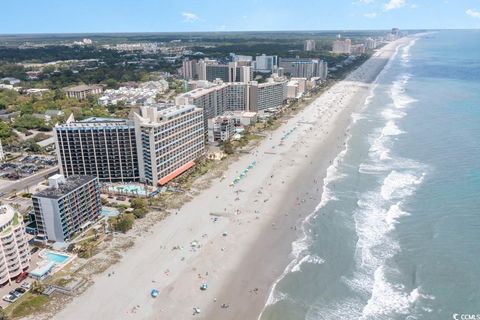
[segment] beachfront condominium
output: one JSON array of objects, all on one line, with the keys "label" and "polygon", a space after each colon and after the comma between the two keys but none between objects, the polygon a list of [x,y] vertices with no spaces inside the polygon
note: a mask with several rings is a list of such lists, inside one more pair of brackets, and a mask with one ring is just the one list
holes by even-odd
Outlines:
[{"label": "beachfront condominium", "polygon": [[180,95],[176,97],[176,105],[194,105],[202,109],[204,114],[204,131],[206,135],[205,138],[207,138],[208,126],[208,120],[221,115],[228,111],[248,111],[249,107],[249,101],[248,96],[249,84],[242,82],[237,82],[225,83],[216,81],[218,82],[201,87]]},{"label": "beachfront condominium", "polygon": [[139,113],[135,113],[134,117],[137,145],[140,156],[139,161],[140,176],[142,181],[150,185],[164,185],[169,181],[182,173],[194,165],[196,160],[204,154],[205,142],[205,135],[203,110],[193,105],[183,105],[163,108],[158,106],[142,106]]},{"label": "beachfront condominium", "polygon": [[269,78],[267,82],[263,83],[259,83],[255,81],[251,81],[249,88],[249,111],[256,112],[262,111],[266,109],[276,108],[283,105],[283,104],[287,98],[287,85],[288,81],[284,78]]},{"label": "beachfront condominium", "polygon": [[60,166],[60,172],[66,176],[77,175],[92,175],[98,177],[101,182],[115,182],[136,181],[140,178],[139,174],[137,148],[135,134],[135,127],[132,121],[122,119],[102,118],[91,118],[76,122],[72,115],[65,124],[56,125],[54,129],[57,154]]},{"label": "beachfront condominium", "polygon": [[11,206],[5,205],[0,206],[0,285],[3,285],[19,275],[29,267],[30,261],[30,256],[28,242],[25,229],[25,226],[21,215],[14,210]]},{"label": "beachfront condominium", "polygon": [[279,63],[279,67],[283,68],[284,72],[292,77],[306,78],[309,79],[313,77],[318,77],[323,80],[326,79],[328,70],[327,64],[325,61],[317,59],[301,58],[281,58]]},{"label": "beachfront condominium", "polygon": [[305,40],[304,45],[304,51],[315,51],[316,49],[316,44],[315,40]]},{"label": "beachfront condominium", "polygon": [[221,82],[217,82],[215,83],[209,83],[209,85],[187,92],[176,97],[175,102],[178,105],[194,105],[203,110],[205,124],[204,125],[206,133],[207,125],[207,119],[223,114],[227,109],[227,92],[229,84]]},{"label": "beachfront condominium", "polygon": [[283,104],[287,96],[287,80],[281,76],[267,79],[267,82],[260,84],[254,80],[247,83],[228,83],[218,82],[180,95],[176,97],[176,104],[181,105],[186,105],[191,104],[203,109],[205,122],[205,133],[208,129],[208,124],[207,120],[222,115],[226,112],[233,111],[248,111],[257,112],[268,108],[277,107]]},{"label": "beachfront condominium", "polygon": [[56,174],[48,179],[49,184],[49,188],[32,195],[33,208],[39,235],[45,235],[49,241],[62,242],[68,242],[74,235],[86,229],[100,217],[101,205],[98,178],[95,176],[71,176],[67,178],[60,174]]},{"label": "beachfront condominium", "polygon": [[332,48],[332,52],[338,54],[350,54],[351,52],[351,41],[350,39],[340,40],[342,39],[338,39],[334,41]]}]

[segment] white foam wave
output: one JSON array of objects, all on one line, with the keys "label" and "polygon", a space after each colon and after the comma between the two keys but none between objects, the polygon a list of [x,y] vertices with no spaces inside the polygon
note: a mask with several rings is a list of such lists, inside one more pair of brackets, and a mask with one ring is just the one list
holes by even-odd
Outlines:
[{"label": "white foam wave", "polygon": [[390,121],[387,122],[385,126],[382,130],[382,136],[393,136],[402,134],[405,131],[400,130],[398,127],[395,122],[390,120]]},{"label": "white foam wave", "polygon": [[388,227],[388,231],[392,231],[395,229],[395,225],[398,223],[398,219],[403,216],[407,216],[410,214],[400,209],[400,202],[397,203],[392,205],[388,210],[385,217],[385,221]]},{"label": "white foam wave", "polygon": [[403,118],[406,114],[405,112],[399,110],[395,110],[390,108],[386,108],[388,109],[383,110],[381,114],[387,120],[391,120]]},{"label": "white foam wave", "polygon": [[405,89],[412,75],[406,73],[401,75],[400,75],[398,79],[393,82],[390,91],[390,95],[392,99],[394,108],[401,109],[407,108],[409,104],[418,101],[405,93]]},{"label": "white foam wave", "polygon": [[366,119],[365,115],[364,115],[360,113],[352,113],[351,117],[352,119],[352,123],[355,123],[361,120]]},{"label": "white foam wave", "polygon": [[413,38],[408,44],[402,48],[402,51],[401,60],[404,65],[407,66],[410,60],[410,50],[415,44],[417,40],[417,38]]},{"label": "white foam wave", "polygon": [[388,171],[389,172],[393,170],[400,170],[427,171],[428,167],[423,164],[416,161],[412,159],[404,158],[396,156],[394,159],[390,159],[390,161],[374,161],[367,163],[362,163],[359,167],[359,172],[367,174],[375,174]]},{"label": "white foam wave", "polygon": [[278,290],[274,290],[276,291],[272,291],[268,298],[267,303],[267,305],[271,305],[283,300],[287,300],[288,299],[288,295],[285,293]]},{"label": "white foam wave", "polygon": [[418,288],[416,288],[407,294],[401,284],[393,284],[386,280],[385,271],[385,266],[380,266],[375,270],[374,277],[374,284],[371,297],[363,310],[362,315],[360,319],[364,320],[371,319],[377,319],[381,315],[387,316],[393,314],[409,314],[411,310],[411,306],[417,301],[420,296]]},{"label": "white foam wave", "polygon": [[423,180],[425,173],[423,173],[420,175],[416,175],[411,172],[400,172],[393,170],[384,180],[384,182],[381,188],[381,194],[384,199],[387,200],[398,198],[403,198],[411,195],[415,191],[416,185],[420,184]]},{"label": "white foam wave", "polygon": [[306,263],[315,264],[323,264],[325,261],[320,257],[316,255],[306,255],[294,266],[293,266],[291,270],[292,274],[294,272],[302,271],[301,270],[302,265]]}]

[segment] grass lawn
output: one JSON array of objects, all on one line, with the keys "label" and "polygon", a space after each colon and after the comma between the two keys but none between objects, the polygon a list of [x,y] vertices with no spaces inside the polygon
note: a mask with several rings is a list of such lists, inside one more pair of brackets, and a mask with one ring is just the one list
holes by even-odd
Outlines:
[{"label": "grass lawn", "polygon": [[47,296],[41,295],[37,295],[27,292],[15,302],[7,307],[5,310],[5,312],[9,318],[19,318],[27,316],[42,309],[42,307],[46,305],[49,300]]}]

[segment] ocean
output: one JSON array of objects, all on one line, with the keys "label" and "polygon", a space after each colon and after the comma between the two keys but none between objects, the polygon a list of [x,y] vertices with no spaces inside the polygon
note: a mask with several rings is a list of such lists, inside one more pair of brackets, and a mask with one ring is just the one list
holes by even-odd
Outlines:
[{"label": "ocean", "polygon": [[366,319],[454,319],[455,314],[480,315],[480,39],[480,31],[442,31],[416,37],[407,45],[400,47],[377,79],[369,97],[359,112],[353,115],[346,149],[340,153],[328,171],[321,202],[303,225],[304,234],[292,244],[292,262],[275,285],[260,320]]}]

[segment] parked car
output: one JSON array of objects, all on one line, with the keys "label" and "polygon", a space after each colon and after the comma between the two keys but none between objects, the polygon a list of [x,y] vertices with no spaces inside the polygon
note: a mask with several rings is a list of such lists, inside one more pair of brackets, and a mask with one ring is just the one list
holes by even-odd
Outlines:
[{"label": "parked car", "polygon": [[28,277],[28,272],[23,272],[18,276],[17,277],[15,281],[16,283],[20,283],[21,282]]},{"label": "parked car", "polygon": [[3,296],[2,300],[4,300],[4,301],[12,303],[18,299],[19,298],[14,295],[9,294],[4,296]]},{"label": "parked car", "polygon": [[31,284],[29,282],[26,282],[22,283],[21,287],[27,290],[29,290],[31,288]]},{"label": "parked car", "polygon": [[14,290],[13,290],[8,293],[12,296],[15,296],[17,298],[21,296],[22,294],[18,292],[17,292]]},{"label": "parked car", "polygon": [[19,292],[20,294],[24,294],[27,290],[23,288],[19,287],[15,289],[15,292]]},{"label": "parked car", "polygon": [[34,254],[39,251],[39,248],[38,247],[34,247],[30,250],[30,254]]}]

